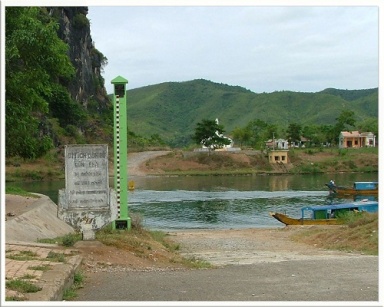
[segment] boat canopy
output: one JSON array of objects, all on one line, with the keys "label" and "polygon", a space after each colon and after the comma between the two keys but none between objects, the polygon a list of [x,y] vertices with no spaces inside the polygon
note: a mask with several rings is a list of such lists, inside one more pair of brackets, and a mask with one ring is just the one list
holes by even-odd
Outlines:
[{"label": "boat canopy", "polygon": [[367,201],[362,201],[349,203],[335,204],[328,205],[310,206],[301,208],[302,214],[302,218],[304,218],[306,212],[311,211],[315,219],[324,218],[328,218],[327,213],[346,211],[354,210],[370,212],[378,212],[378,201],[373,201],[365,200]]},{"label": "boat canopy", "polygon": [[355,182],[354,185],[354,189],[357,190],[374,190],[378,189],[378,182]]},{"label": "boat canopy", "polygon": [[367,201],[361,200],[363,201],[348,203],[337,204],[323,205],[313,206],[303,207],[302,210],[309,210],[313,211],[324,210],[335,210],[339,209],[356,208],[363,208],[365,207],[378,205],[378,201]]}]

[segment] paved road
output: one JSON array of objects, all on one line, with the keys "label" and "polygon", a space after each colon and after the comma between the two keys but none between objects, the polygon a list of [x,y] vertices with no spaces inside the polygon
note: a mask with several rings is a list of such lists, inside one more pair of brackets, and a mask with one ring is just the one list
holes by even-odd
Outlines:
[{"label": "paved road", "polygon": [[330,258],[319,260],[304,260],[284,261],[276,263],[261,263],[249,265],[232,265],[214,269],[189,270],[181,271],[162,271],[140,272],[135,271],[109,272],[101,272],[95,273],[83,289],[79,290],[77,300],[82,301],[373,301],[378,301],[378,257],[362,256],[349,258]]}]

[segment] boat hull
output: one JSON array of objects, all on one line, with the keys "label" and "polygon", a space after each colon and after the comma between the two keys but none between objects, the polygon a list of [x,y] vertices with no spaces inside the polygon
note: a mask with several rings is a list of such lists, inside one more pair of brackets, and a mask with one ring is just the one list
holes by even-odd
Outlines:
[{"label": "boat hull", "polygon": [[378,189],[359,189],[359,190],[351,188],[345,188],[337,187],[333,186],[332,188],[329,184],[326,184],[326,185],[329,189],[330,194],[345,195],[378,195]]},{"label": "boat hull", "polygon": [[337,193],[335,194],[342,195],[378,195],[378,190],[363,190],[345,189],[336,189],[335,192],[332,191],[332,193]]},{"label": "boat hull", "polygon": [[302,219],[298,219],[292,218],[282,213],[270,212],[270,215],[279,221],[285,224],[286,225],[338,225],[342,223],[339,220],[334,218],[330,219]]}]

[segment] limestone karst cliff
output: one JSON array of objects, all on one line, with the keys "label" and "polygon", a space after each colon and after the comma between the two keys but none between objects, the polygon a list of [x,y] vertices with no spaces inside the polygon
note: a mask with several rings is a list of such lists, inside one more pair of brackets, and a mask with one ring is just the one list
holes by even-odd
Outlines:
[{"label": "limestone karst cliff", "polygon": [[97,105],[96,109],[105,108],[108,102],[107,94],[104,85],[104,80],[101,75],[102,67],[107,64],[107,58],[101,52],[97,50],[91,36],[90,24],[87,17],[88,11],[88,7],[48,7],[47,9],[50,15],[56,18],[59,24],[58,36],[69,45],[68,53],[72,63],[76,70],[76,77],[67,86],[73,99],[77,101],[87,108],[89,103],[93,100]]}]

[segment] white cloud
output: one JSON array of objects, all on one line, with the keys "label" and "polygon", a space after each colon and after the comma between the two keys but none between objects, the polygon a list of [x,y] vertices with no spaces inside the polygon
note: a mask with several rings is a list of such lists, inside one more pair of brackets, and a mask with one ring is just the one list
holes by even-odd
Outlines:
[{"label": "white cloud", "polygon": [[329,87],[348,89],[356,89],[378,87],[378,7],[350,6],[339,7],[305,6],[264,7],[252,6],[212,7],[199,6],[183,7],[148,6],[144,7],[90,7],[88,17],[91,21],[91,35],[98,49],[108,58],[108,64],[105,68],[104,76],[108,92],[113,91],[109,82],[119,74],[129,80],[128,89],[169,81],[184,81],[201,78],[213,81],[242,86],[256,92],[271,92],[277,90],[310,91],[319,91]]}]

